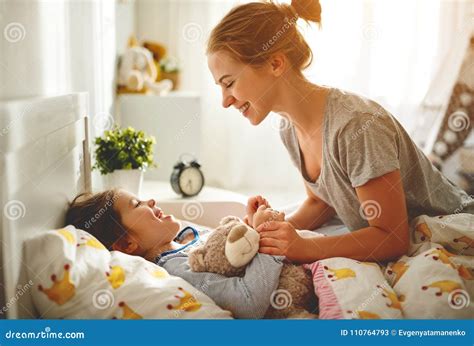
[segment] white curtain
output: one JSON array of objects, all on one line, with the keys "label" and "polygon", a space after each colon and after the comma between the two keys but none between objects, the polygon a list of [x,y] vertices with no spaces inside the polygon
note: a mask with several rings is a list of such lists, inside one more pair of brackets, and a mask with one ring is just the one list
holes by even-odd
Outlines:
[{"label": "white curtain", "polygon": [[[0,29],[3,36],[0,40],[0,101],[35,96],[48,96],[78,92],[88,92],[89,96],[90,137],[92,146],[94,136],[101,135],[103,128],[114,122],[111,115],[115,91],[115,73],[116,65],[115,34],[115,1],[88,0],[72,1],[39,1],[27,0],[21,1],[7,0],[0,2]],[[100,186],[99,174],[95,170],[92,176],[93,186]]]},{"label": "white curtain", "polygon": [[[422,100],[435,73],[439,68],[445,53],[454,41],[460,38],[460,28],[471,20],[471,1],[412,0],[321,0],[323,30],[303,25],[302,29],[314,52],[314,63],[306,72],[309,79],[315,82],[358,92],[376,100],[389,109],[410,132],[415,127],[416,109]],[[199,91],[202,97],[203,156],[201,160],[209,183],[231,189],[257,192],[262,191],[275,191],[281,194],[301,193],[304,187],[296,170],[292,165],[278,135],[278,116],[272,115],[258,127],[253,127],[235,110],[221,108],[220,88],[216,86],[208,69],[205,54],[205,43],[211,29],[231,7],[239,2],[213,0],[201,1],[138,0],[137,5],[137,22],[139,38],[156,40],[167,44],[171,54],[179,57],[182,67],[182,79],[183,89]]]},{"label": "white curtain", "polygon": [[114,94],[115,61],[116,57],[115,44],[115,1],[19,1],[7,0],[0,3],[0,28],[2,35],[0,42],[0,100],[4,100],[34,96],[47,96],[84,91],[89,93],[92,137],[95,135],[97,122],[95,118],[111,112]]}]

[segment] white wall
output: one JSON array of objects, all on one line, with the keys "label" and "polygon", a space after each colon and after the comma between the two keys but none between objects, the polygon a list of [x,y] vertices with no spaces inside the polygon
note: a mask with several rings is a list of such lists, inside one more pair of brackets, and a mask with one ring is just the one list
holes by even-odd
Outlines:
[{"label": "white wall", "polygon": [[45,47],[40,39],[42,24],[42,19],[40,15],[40,6],[38,2],[34,3],[6,1],[0,3],[0,53],[0,100],[39,95],[43,92],[46,72],[45,65],[48,64],[44,61]]},{"label": "white wall", "polygon": [[116,48],[118,55],[122,55],[127,46],[128,40],[132,34],[137,35],[136,16],[136,0],[130,0],[128,1],[118,1],[116,5],[116,21],[115,25],[116,31]]},{"label": "white wall", "polygon": [[46,96],[81,91],[89,91],[92,136],[96,131],[95,121],[98,116],[110,113],[114,97],[116,56],[115,47],[115,1],[27,1],[4,0],[0,5],[0,31],[2,35],[0,41],[0,100],[33,96]]},{"label": "white wall", "polygon": [[[101,133],[103,126],[113,123],[112,110],[115,94],[116,48],[115,27],[115,1],[90,0],[86,1],[24,1],[5,0],[0,3],[0,83],[0,100],[4,100],[34,96],[46,96],[85,91],[89,93],[89,107],[91,144],[95,136]],[[93,175],[93,185],[98,186],[98,175],[95,171]]]},{"label": "white wall", "polygon": [[136,0],[136,17],[137,19],[136,24],[137,34],[140,40],[153,40],[164,43],[168,48],[170,55],[177,55],[176,46],[173,42],[172,36],[176,28],[174,28],[169,14],[171,10],[171,4],[169,0]]}]

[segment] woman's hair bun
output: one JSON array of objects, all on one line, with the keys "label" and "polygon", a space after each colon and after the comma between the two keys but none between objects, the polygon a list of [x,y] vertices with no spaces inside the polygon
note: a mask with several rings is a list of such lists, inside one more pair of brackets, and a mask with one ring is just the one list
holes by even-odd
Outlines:
[{"label": "woman's hair bun", "polygon": [[317,23],[321,23],[321,6],[319,0],[292,0],[291,5],[297,14],[299,18]]}]

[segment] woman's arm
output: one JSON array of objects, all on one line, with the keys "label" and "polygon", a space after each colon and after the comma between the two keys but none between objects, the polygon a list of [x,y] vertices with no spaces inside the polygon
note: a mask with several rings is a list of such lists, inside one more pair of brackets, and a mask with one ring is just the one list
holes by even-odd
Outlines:
[{"label": "woman's arm", "polygon": [[288,223],[271,222],[258,228],[261,235],[260,246],[260,252],[276,255],[284,255],[290,260],[301,263],[307,263],[326,258],[337,257],[346,257],[364,261],[382,261],[394,259],[406,253],[409,245],[408,219],[404,192],[399,169],[371,180],[364,185],[355,189],[361,204],[361,211],[367,220],[370,226],[347,234],[335,236],[304,239],[299,236],[292,225]]},{"label": "woman's arm", "polygon": [[307,198],[302,204],[294,213],[287,217],[286,221],[292,224],[296,229],[309,230],[313,230],[321,226],[335,215],[334,209],[332,208],[319,198],[310,190],[305,183],[305,187],[307,194]]}]

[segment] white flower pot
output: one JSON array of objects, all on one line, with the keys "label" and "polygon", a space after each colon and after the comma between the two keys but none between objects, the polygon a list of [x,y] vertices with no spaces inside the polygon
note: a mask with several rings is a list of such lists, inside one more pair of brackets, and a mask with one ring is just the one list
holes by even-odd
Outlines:
[{"label": "white flower pot", "polygon": [[103,177],[104,181],[104,189],[118,188],[122,188],[138,196],[139,195],[143,180],[143,171],[139,169],[125,170],[127,169],[119,169],[121,170],[116,170],[111,173],[107,174]]}]

